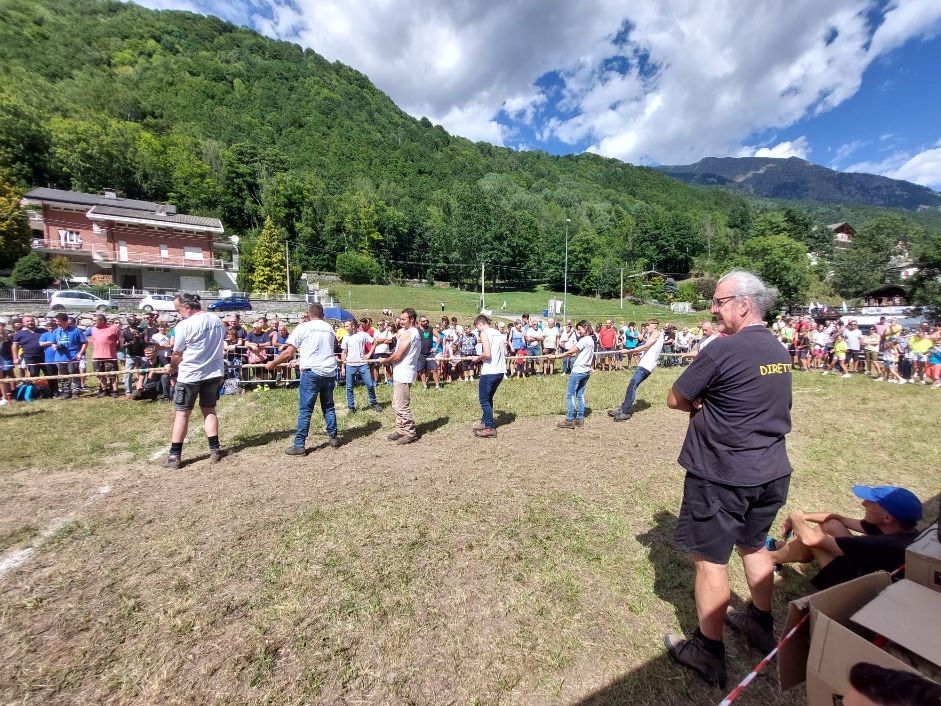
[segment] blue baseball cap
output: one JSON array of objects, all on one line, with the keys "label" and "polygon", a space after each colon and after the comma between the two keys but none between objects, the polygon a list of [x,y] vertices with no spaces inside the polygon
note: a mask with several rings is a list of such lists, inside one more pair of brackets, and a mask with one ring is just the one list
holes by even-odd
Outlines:
[{"label": "blue baseball cap", "polygon": [[860,499],[877,503],[887,512],[900,522],[911,525],[916,523],[921,519],[923,510],[921,501],[910,491],[904,488],[892,486],[878,486],[872,487],[861,485],[853,485],[853,493]]}]

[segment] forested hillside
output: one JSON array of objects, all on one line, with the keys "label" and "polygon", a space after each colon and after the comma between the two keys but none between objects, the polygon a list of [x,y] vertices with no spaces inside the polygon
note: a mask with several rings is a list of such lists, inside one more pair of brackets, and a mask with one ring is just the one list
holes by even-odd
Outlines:
[{"label": "forested hillside", "polygon": [[570,288],[607,295],[617,290],[620,267],[684,274],[692,268],[716,270],[739,258],[738,246],[753,236],[786,238],[803,253],[824,237],[805,212],[791,208],[763,221],[781,230],[752,232],[750,224],[758,217],[738,194],[686,186],[656,171],[590,155],[554,157],[541,152],[517,152],[448,135],[443,128],[404,114],[361,73],[289,43],[275,41],[218,19],[182,12],[158,12],[113,0],[0,0],[0,171],[21,188],[42,184],[87,191],[116,188],[128,197],[174,202],[180,211],[222,217],[228,233],[240,235],[246,278],[251,271],[253,245],[267,217],[290,244],[294,269],[333,269],[338,253],[355,252],[373,259],[384,276],[431,277],[459,282],[474,279],[483,260],[489,275],[507,285],[530,280],[561,284],[564,232],[570,231]]}]

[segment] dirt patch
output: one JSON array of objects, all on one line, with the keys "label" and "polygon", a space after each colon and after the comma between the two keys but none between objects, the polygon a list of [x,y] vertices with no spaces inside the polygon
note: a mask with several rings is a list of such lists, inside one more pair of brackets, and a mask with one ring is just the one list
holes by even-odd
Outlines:
[{"label": "dirt patch", "polygon": [[[658,642],[661,630],[689,628],[694,615],[689,563],[668,545],[682,475],[674,461],[686,420],[664,409],[649,409],[620,426],[595,412],[581,431],[556,431],[553,418],[524,419],[502,427],[496,440],[475,440],[467,429],[452,424],[436,429],[416,445],[402,447],[386,442],[383,428],[364,433],[336,451],[322,446],[302,460],[283,456],[284,436],[240,450],[216,466],[197,459],[175,474],[141,462],[106,473],[15,474],[6,479],[5,522],[43,524],[71,508],[73,520],[41,544],[25,565],[0,579],[0,690],[11,699],[49,703],[260,703],[264,702],[561,703],[587,698],[638,703],[712,703],[722,697],[666,662]],[[743,675],[759,658],[731,641],[732,679]],[[751,689],[767,701],[774,687],[759,682]]]}]

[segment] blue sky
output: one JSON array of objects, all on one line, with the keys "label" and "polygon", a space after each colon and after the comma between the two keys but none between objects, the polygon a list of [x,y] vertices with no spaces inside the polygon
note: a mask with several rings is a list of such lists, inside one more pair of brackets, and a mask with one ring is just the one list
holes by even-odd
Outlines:
[{"label": "blue sky", "polygon": [[581,3],[559,0],[360,0],[142,0],[146,6],[211,13],[277,38],[290,40],[359,69],[411,115],[427,117],[453,133],[518,149],[541,149],[556,154],[590,151],[640,164],[686,164],[708,156],[798,156],[835,169],[883,174],[941,188],[941,0],[657,0],[594,0]]}]

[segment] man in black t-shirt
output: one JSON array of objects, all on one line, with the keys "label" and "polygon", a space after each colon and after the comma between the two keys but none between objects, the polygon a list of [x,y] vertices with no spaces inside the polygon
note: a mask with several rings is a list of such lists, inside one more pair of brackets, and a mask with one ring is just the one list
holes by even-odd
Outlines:
[{"label": "man in black t-shirt", "polygon": [[[663,637],[670,656],[714,685],[725,687],[726,673],[723,638],[724,624],[745,635],[751,644],[766,654],[775,646],[771,611],[773,573],[771,558],[763,544],[777,512],[786,500],[791,469],[785,449],[785,435],[791,430],[791,358],[762,320],[778,294],[750,272],[732,271],[718,282],[711,308],[718,321],[718,331],[726,335],[709,343],[675,382],[667,398],[668,407],[690,413],[688,430],[678,461],[686,470],[683,498],[676,531],[677,544],[693,555],[696,570],[695,595],[699,626],[693,638],[685,640],[672,634]],[[728,611],[730,592],[727,564],[734,546],[742,557],[751,600],[745,612]]]},{"label": "man in black t-shirt", "polygon": [[780,564],[797,562],[804,563],[816,560],[821,570],[811,582],[815,587],[822,590],[872,572],[883,570],[891,572],[905,563],[905,550],[917,537],[916,525],[922,515],[922,503],[910,490],[893,486],[873,487],[854,485],[853,493],[861,499],[866,514],[861,521],[834,513],[804,513],[797,509],[790,514],[783,527],[785,538],[793,529],[794,539],[777,545],[771,555],[773,562]]},{"label": "man in black t-shirt", "polygon": [[40,343],[40,336],[47,331],[42,328],[37,328],[35,316],[27,315],[22,318],[23,327],[13,335],[12,341],[13,345],[12,349],[14,366],[18,367],[21,360],[25,362],[29,376],[38,377],[44,362],[44,355]]}]

